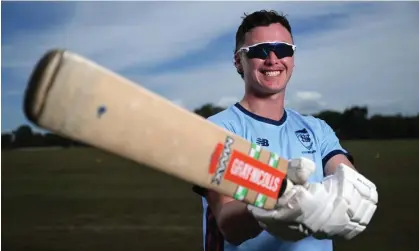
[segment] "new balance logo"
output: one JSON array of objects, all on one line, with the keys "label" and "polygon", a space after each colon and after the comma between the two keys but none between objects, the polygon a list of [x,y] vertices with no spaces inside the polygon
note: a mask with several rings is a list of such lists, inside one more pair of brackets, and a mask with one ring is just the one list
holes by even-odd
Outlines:
[{"label": "new balance logo", "polygon": [[257,138],[256,140],[256,144],[260,145],[261,146],[269,146],[269,141],[267,139],[261,138]]}]

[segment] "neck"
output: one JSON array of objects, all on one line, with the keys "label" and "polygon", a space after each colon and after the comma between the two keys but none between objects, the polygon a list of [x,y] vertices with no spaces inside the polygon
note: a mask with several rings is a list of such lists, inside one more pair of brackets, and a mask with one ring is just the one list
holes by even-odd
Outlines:
[{"label": "neck", "polygon": [[239,103],[246,109],[255,114],[272,120],[279,120],[283,117],[284,113],[284,91],[273,95],[260,97],[250,92],[246,93],[243,98]]}]

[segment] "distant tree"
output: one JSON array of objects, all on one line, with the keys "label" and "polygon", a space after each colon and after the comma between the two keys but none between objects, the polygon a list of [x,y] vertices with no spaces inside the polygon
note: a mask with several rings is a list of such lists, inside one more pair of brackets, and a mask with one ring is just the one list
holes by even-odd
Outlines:
[{"label": "distant tree", "polygon": [[319,113],[312,115],[327,122],[330,127],[335,131],[338,136],[340,135],[342,127],[342,115],[340,112],[327,110]]},{"label": "distant tree", "polygon": [[370,118],[369,123],[369,135],[373,138],[385,139],[398,138],[419,138],[419,116],[413,117],[404,117],[400,115],[390,116],[375,115]]},{"label": "distant tree", "polygon": [[368,111],[367,107],[353,107],[351,108],[345,109],[342,115],[341,122],[342,137],[350,139],[363,139],[368,138],[368,121],[367,117],[368,115]]},{"label": "distant tree", "polygon": [[31,143],[31,145],[35,147],[35,146],[39,147],[44,146],[46,146],[45,142],[45,138],[44,135],[38,132],[33,132]]},{"label": "distant tree", "polygon": [[207,118],[220,112],[226,109],[223,107],[215,106],[211,104],[207,103],[209,104],[205,104],[201,107],[194,110],[195,113],[205,118]]},{"label": "distant tree", "polygon": [[13,132],[14,136],[14,141],[13,143],[14,147],[27,147],[32,146],[33,134],[32,129],[30,126],[26,125],[21,125]]},{"label": "distant tree", "polygon": [[[339,138],[343,140],[352,139],[386,139],[409,138],[419,138],[419,113],[415,116],[407,117],[400,115],[387,116],[381,115],[375,115],[368,119],[368,111],[367,107],[361,107],[356,106],[345,109],[342,113],[330,110],[322,111],[317,114],[312,115],[327,122],[336,133]],[[24,147],[37,147],[50,146],[73,147],[92,147],[88,145],[53,133],[47,133],[43,134],[38,132],[34,132],[30,126],[24,124],[20,126],[15,130],[9,133],[2,132],[2,149],[10,149]],[[202,117],[207,118],[226,109],[218,106],[208,103],[200,107],[195,109],[194,112]]]},{"label": "distant tree", "polygon": [[13,147],[12,143],[13,137],[11,133],[2,133],[1,139],[1,143],[2,149],[11,149]]}]

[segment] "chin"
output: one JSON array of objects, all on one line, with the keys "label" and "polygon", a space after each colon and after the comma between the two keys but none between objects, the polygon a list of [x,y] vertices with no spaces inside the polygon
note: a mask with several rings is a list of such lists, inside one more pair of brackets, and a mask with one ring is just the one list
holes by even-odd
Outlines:
[{"label": "chin", "polygon": [[276,87],[264,85],[263,84],[259,84],[257,88],[253,89],[255,93],[255,94],[263,96],[269,96],[280,93],[281,92],[285,89],[284,88],[280,86],[274,86]]},{"label": "chin", "polygon": [[284,85],[283,81],[263,81],[263,82],[259,84],[263,87],[262,88],[270,92],[271,93],[276,93],[281,92],[285,87],[285,83]]}]

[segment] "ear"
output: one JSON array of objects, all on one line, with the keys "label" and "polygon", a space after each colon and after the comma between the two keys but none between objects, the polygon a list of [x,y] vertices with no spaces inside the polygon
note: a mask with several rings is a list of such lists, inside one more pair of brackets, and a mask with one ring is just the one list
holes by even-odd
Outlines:
[{"label": "ear", "polygon": [[241,58],[239,53],[236,53],[234,56],[234,64],[236,68],[239,73],[243,73],[243,67],[241,62]]}]

